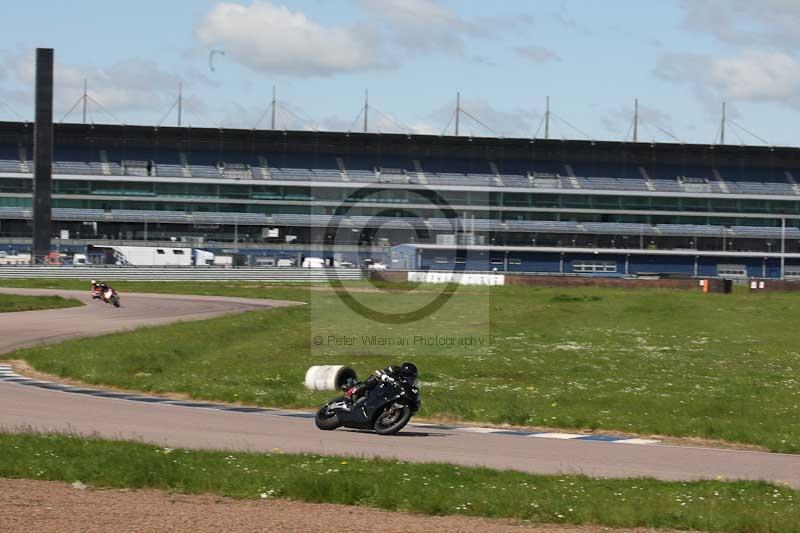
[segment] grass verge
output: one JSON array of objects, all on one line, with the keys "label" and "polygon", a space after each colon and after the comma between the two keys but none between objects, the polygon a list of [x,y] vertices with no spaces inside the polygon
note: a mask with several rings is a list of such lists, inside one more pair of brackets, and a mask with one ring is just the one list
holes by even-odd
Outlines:
[{"label": "grass verge", "polygon": [[[483,351],[420,353],[403,346],[374,347],[364,352],[347,351],[328,354],[315,349],[311,341],[320,324],[331,331],[353,329],[335,294],[324,286],[296,286],[247,283],[174,283],[114,283],[124,292],[163,292],[298,300],[312,305],[256,312],[193,323],[185,323],[19,351],[8,358],[26,359],[37,370],[90,383],[158,393],[179,391],[200,399],[300,408],[318,406],[329,394],[307,392],[302,385],[304,373],[312,364],[350,364],[362,376],[391,362],[412,358],[421,369],[424,417],[569,429],[582,428],[629,433],[695,437],[765,446],[772,451],[800,453],[800,382],[798,378],[800,334],[795,324],[800,295],[788,293],[749,294],[744,291],[729,295],[682,291],[627,291],[614,289],[514,287],[460,289],[451,299],[456,310],[427,321],[427,330],[452,335],[483,328],[490,332],[490,345]],[[358,294],[366,303],[409,308],[425,296],[411,292],[386,293],[377,291]],[[3,285],[85,288],[84,282],[2,281]],[[468,314],[487,302],[485,315]],[[353,288],[375,290],[372,286],[354,283]]]},{"label": "grass verge", "polygon": [[785,532],[800,531],[800,491],[764,483],[711,481],[683,483],[640,479],[594,479],[582,476],[539,476],[513,472],[435,464],[418,464],[390,461],[273,453],[266,454],[219,452],[161,448],[141,443],[31,434],[0,434],[0,477],[80,482],[100,487],[171,490],[188,494],[210,493],[239,498],[281,498],[313,502],[335,503],[438,515],[462,515],[517,519],[529,521],[611,526],[692,529],[714,531]]},{"label": "grass verge", "polygon": [[80,301],[73,299],[69,299],[58,296],[25,296],[0,294],[0,313],[19,312],[26,311],[50,309],[76,307],[84,305]]}]

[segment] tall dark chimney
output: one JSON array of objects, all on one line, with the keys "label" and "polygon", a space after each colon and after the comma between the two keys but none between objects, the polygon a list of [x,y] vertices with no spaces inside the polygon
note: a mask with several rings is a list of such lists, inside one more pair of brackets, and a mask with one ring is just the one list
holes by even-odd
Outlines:
[{"label": "tall dark chimney", "polygon": [[51,216],[53,129],[53,49],[36,48],[35,112],[34,145],[33,224],[33,262],[50,253],[51,239]]}]

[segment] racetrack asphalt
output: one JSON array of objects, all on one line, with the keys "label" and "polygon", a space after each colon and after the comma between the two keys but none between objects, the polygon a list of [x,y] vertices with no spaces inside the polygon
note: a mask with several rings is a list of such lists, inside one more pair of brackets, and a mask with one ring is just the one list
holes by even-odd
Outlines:
[{"label": "racetrack asphalt", "polygon": [[[436,462],[514,470],[543,474],[582,474],[598,477],[651,477],[664,480],[735,479],[781,482],[800,490],[800,456],[736,450],[662,445],[642,445],[596,441],[551,439],[526,436],[413,425],[394,437],[385,437],[366,432],[339,429],[332,432],[319,432],[309,418],[276,413],[247,413],[193,408],[68,393],[0,381],[0,428],[86,434],[108,438],[139,440],[163,446],[229,450],[301,452],[364,457],[380,457],[419,462]],[[87,302],[85,307],[0,314],[0,356],[24,346],[177,321],[203,319],[230,313],[287,305],[291,302],[198,296],[122,294],[123,307],[117,310],[99,302],[91,302],[86,292],[42,289],[0,289],[0,293],[71,296]]]}]

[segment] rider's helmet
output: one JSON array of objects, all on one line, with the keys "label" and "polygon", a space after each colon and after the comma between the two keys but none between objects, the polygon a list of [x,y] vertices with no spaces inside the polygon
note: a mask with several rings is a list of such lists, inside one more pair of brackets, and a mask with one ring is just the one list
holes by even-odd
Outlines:
[{"label": "rider's helmet", "polygon": [[93,285],[93,286],[97,284],[96,280],[92,279],[91,281],[91,285]]},{"label": "rider's helmet", "polygon": [[399,372],[402,377],[412,380],[416,379],[418,376],[418,371],[416,366],[412,363],[408,362],[404,362],[401,366]]}]

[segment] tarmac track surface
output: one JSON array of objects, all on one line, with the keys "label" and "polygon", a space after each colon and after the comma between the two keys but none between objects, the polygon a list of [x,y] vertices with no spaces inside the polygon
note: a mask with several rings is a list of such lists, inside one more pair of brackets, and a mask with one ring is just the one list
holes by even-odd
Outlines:
[{"label": "tarmac track surface", "polygon": [[[22,428],[48,432],[69,432],[113,438],[139,440],[163,446],[250,451],[275,450],[367,457],[380,457],[419,462],[439,462],[547,474],[582,474],[600,477],[651,477],[664,480],[729,479],[761,480],[785,483],[800,490],[800,456],[720,449],[551,439],[468,431],[463,428],[452,430],[412,425],[395,437],[383,437],[367,432],[343,430],[320,432],[308,418],[265,413],[245,413],[155,404],[61,392],[0,381],[0,427],[8,429]],[[86,307],[4,314],[0,316],[0,356],[23,346],[176,321],[202,319],[224,314],[287,305],[291,302],[196,296],[139,295],[123,294],[121,310],[91,300],[81,291],[0,289],[0,293],[55,295],[80,298],[88,303]]]}]

